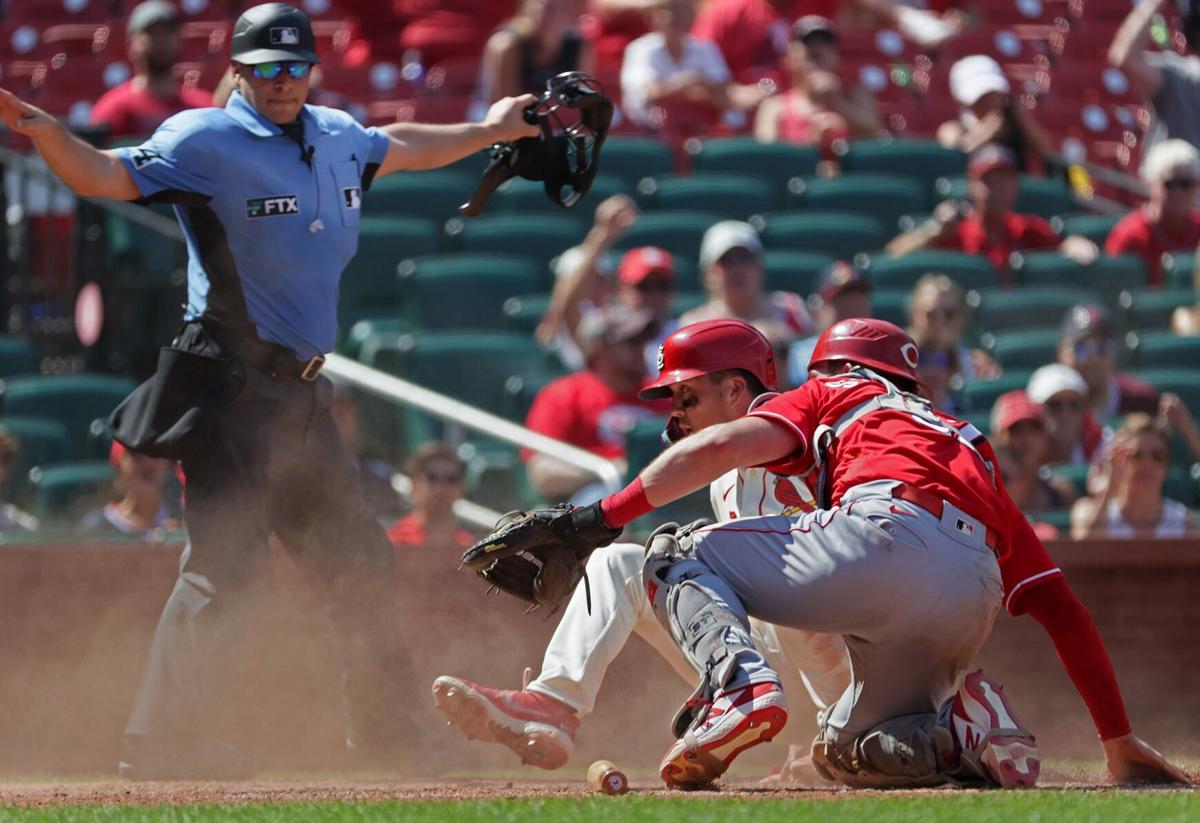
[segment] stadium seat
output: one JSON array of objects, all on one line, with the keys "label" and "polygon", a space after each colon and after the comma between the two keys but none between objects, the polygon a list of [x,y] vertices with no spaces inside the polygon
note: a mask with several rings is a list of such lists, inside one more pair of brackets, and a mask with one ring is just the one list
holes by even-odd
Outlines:
[{"label": "stadium seat", "polygon": [[974,325],[979,331],[996,333],[1021,329],[1048,328],[1060,324],[1067,310],[1077,303],[1100,302],[1100,297],[1096,293],[1080,289],[1052,287],[1023,287],[1015,289],[991,289],[968,293],[968,303],[974,311]]},{"label": "stadium seat", "polygon": [[398,276],[400,299],[400,316],[415,330],[441,330],[502,329],[508,325],[503,309],[505,301],[514,296],[537,291],[545,285],[544,270],[529,258],[487,253],[466,253],[414,259],[401,264]]},{"label": "stadium seat", "polygon": [[745,220],[751,216],[770,212],[775,204],[770,185],[757,177],[731,174],[705,174],[694,176],[669,176],[643,179],[638,186],[638,197],[644,208],[659,210],[687,210],[712,214],[720,218]]},{"label": "stadium seat", "polygon": [[378,317],[359,320],[352,325],[345,333],[337,348],[338,353],[353,359],[358,359],[362,345],[369,337],[383,335],[397,335],[410,331],[408,321],[399,317]]},{"label": "stadium seat", "polygon": [[508,329],[516,332],[532,335],[543,317],[551,301],[551,295],[547,293],[539,293],[509,297],[502,306]]},{"label": "stadium seat", "polygon": [[[1058,215],[1069,214],[1078,210],[1070,191],[1061,181],[1035,178],[1021,175],[1021,192],[1015,207],[1015,212],[1036,214],[1048,219]],[[960,177],[940,180],[937,184],[937,192],[941,198],[967,198],[967,179]]]},{"label": "stadium seat", "polygon": [[1032,370],[1014,370],[1006,372],[997,378],[968,380],[964,382],[963,391],[963,396],[970,410],[981,412],[991,408],[998,397],[1006,392],[1025,388]]},{"label": "stadium seat", "polygon": [[782,142],[770,143],[761,143],[750,137],[704,139],[693,156],[692,169],[695,174],[729,173],[750,175],[771,179],[814,175],[821,153],[814,147],[801,147]]},{"label": "stadium seat", "polygon": [[[502,414],[505,409],[505,384],[510,376],[547,372],[549,368],[548,357],[528,335],[493,332],[462,333],[430,332],[419,334],[382,334],[366,339],[361,346],[359,360],[369,366],[380,369],[495,414]],[[382,439],[390,437],[413,448],[440,435],[437,424],[414,409],[407,408],[400,413],[391,405],[365,397],[362,410],[368,426]]]},{"label": "stadium seat", "polygon": [[897,231],[899,219],[903,216],[928,211],[931,203],[924,186],[910,178],[890,175],[872,174],[849,174],[832,178],[816,178],[806,181],[802,189],[791,197],[791,207],[808,210],[847,211],[878,218],[886,231],[893,237]]},{"label": "stadium seat", "polygon": [[441,235],[438,225],[432,220],[412,218],[363,217],[360,222],[358,251],[344,270],[339,287],[339,323],[346,328],[359,318],[392,310],[399,303],[396,276],[399,263],[406,258],[433,255],[437,250]]},{"label": "stadium seat", "polygon": [[616,251],[622,252],[635,247],[649,245],[659,246],[678,258],[697,259],[701,241],[706,230],[720,219],[708,214],[687,211],[681,212],[664,212],[644,213],[621,237],[616,244]]},{"label": "stadium seat", "polygon": [[983,336],[985,346],[997,363],[1005,369],[1019,369],[1032,370],[1055,361],[1061,336],[1060,329],[1055,328],[1009,332]]},{"label": "stadium seat", "polygon": [[1163,268],[1164,286],[1169,287],[1193,287],[1194,279],[1195,257],[1193,253],[1183,252],[1163,254]]},{"label": "stadium seat", "polygon": [[1024,253],[1015,267],[1018,282],[1027,287],[1040,287],[1045,286],[1082,288],[1097,292],[1108,304],[1115,304],[1118,296],[1122,290],[1146,287],[1148,278],[1143,259],[1134,255],[1125,255],[1110,257],[1102,255],[1092,264],[1084,266],[1053,251]]},{"label": "stadium seat", "polygon": [[871,299],[872,305],[872,314],[876,318],[888,321],[902,327],[906,327],[909,323],[908,303],[910,296],[910,291],[905,289],[877,289],[872,291]]},{"label": "stadium seat", "polygon": [[33,495],[33,514],[43,520],[74,518],[83,512],[75,510],[88,498],[101,495],[112,482],[113,470],[108,461],[84,461],[34,467],[29,473],[29,481]]},{"label": "stadium seat", "polygon": [[1057,477],[1061,477],[1072,483],[1078,496],[1086,495],[1086,480],[1091,467],[1090,463],[1075,464],[1064,463],[1052,465],[1048,467],[1051,474]]},{"label": "stadium seat", "polygon": [[1155,329],[1169,329],[1172,314],[1177,308],[1196,304],[1196,292],[1190,286],[1185,288],[1147,288],[1124,291],[1118,296],[1118,303],[1122,310],[1123,326],[1126,330]]},{"label": "stadium seat", "polygon": [[749,137],[711,139],[703,141],[692,162],[692,173],[697,175],[720,174],[739,174],[756,176],[768,182],[776,199],[781,202],[790,179],[814,175],[821,154],[815,147],[800,147],[781,142],[763,144]]},{"label": "stadium seat", "polygon": [[1135,360],[1139,368],[1185,368],[1200,369],[1200,337],[1181,337],[1169,331],[1147,331],[1136,334],[1136,344],[1133,348]]},{"label": "stadium seat", "polygon": [[911,289],[924,274],[935,273],[948,275],[965,290],[997,287],[999,275],[985,257],[950,251],[922,250],[898,257],[883,255],[873,255],[866,258],[860,266],[874,287]]},{"label": "stadium seat", "polygon": [[1160,392],[1172,392],[1180,396],[1189,409],[1200,409],[1200,369],[1172,367],[1162,368],[1138,369],[1134,374],[1141,379],[1157,388]]},{"label": "stadium seat", "polygon": [[1063,236],[1076,235],[1085,237],[1095,243],[1102,248],[1113,226],[1124,217],[1124,213],[1116,214],[1069,214],[1051,219],[1052,226]]},{"label": "stadium seat", "polygon": [[759,225],[765,247],[772,250],[786,250],[822,253],[851,261],[858,252],[878,250],[894,236],[876,217],[852,212],[801,212],[803,213],[767,215],[761,222],[754,221]]},{"label": "stadium seat", "polygon": [[806,296],[811,294],[815,289],[821,272],[836,260],[834,256],[804,251],[773,250],[765,252],[764,261],[766,272],[766,288],[773,290],[791,291]]},{"label": "stadium seat", "polygon": [[671,151],[665,144],[651,138],[623,136],[614,136],[606,141],[602,150],[599,168],[604,175],[623,178],[631,189],[644,177],[669,174],[675,171],[674,157]]},{"label": "stadium seat", "polygon": [[535,218],[522,214],[503,214],[464,219],[454,218],[447,222],[446,230],[452,250],[457,253],[478,254],[498,254],[527,257],[535,261],[540,271],[548,271],[550,259],[582,241],[587,231],[587,224],[580,213],[561,212],[553,214],[541,214]]},{"label": "stadium seat", "polygon": [[[847,145],[847,149],[840,159],[840,166],[844,173],[870,173],[895,175],[914,178],[924,186],[929,181],[935,181],[939,178],[964,175],[966,170],[966,156],[960,151],[943,147],[934,140],[901,139],[851,141]],[[933,198],[936,193],[931,184],[927,194],[927,198]]]},{"label": "stadium seat", "polygon": [[394,174],[383,177],[374,182],[363,198],[363,216],[401,216],[418,217],[443,221],[455,215],[458,206],[468,201],[479,178],[477,174],[456,171],[439,170],[422,172]]},{"label": "stadium seat", "polygon": [[1042,510],[1029,513],[1028,517],[1032,522],[1048,525],[1058,530],[1063,537],[1069,536],[1070,526],[1070,509],[1063,508]]},{"label": "stadium seat", "polygon": [[514,374],[505,381],[504,391],[503,416],[515,422],[523,422],[527,416],[530,407],[536,394],[548,383],[562,375],[562,372],[545,371],[531,374]]},{"label": "stadium seat", "polygon": [[87,454],[89,427],[93,420],[106,417],[136,386],[129,378],[89,374],[75,375],[29,376],[8,378],[0,382],[0,411],[5,416],[24,416],[59,422],[67,429],[71,456]]},{"label": "stadium seat", "polygon": [[37,373],[37,360],[29,343],[26,339],[14,336],[0,335],[0,377],[33,374]]},{"label": "stadium seat", "polygon": [[[543,213],[557,215],[567,212],[547,196],[542,182],[513,178],[502,185],[491,198],[485,210],[485,214],[519,213],[525,215]],[[590,218],[597,205],[605,199],[616,194],[630,194],[634,187],[618,176],[599,175],[593,181],[588,193],[572,207],[570,213]]]},{"label": "stadium seat", "polygon": [[18,443],[17,453],[9,470],[10,495],[18,501],[28,498],[28,472],[32,467],[66,461],[70,455],[70,439],[66,427],[60,422],[32,417],[6,416],[0,419],[0,424]]}]

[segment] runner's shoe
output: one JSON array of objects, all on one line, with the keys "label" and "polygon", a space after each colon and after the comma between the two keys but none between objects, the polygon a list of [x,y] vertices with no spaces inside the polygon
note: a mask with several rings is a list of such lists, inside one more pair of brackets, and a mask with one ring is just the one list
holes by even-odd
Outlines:
[{"label": "runner's shoe", "polygon": [[523,763],[549,770],[558,769],[566,764],[573,750],[573,738],[580,722],[573,710],[553,698],[528,690],[499,690],[443,675],[433,682],[433,695],[438,710],[470,739],[503,744],[518,755]]},{"label": "runner's shoe", "polygon": [[688,730],[667,752],[660,765],[660,776],[669,787],[689,789],[703,787],[720,777],[739,753],[752,746],[769,741],[779,733],[787,722],[787,703],[780,685],[773,682],[765,682],[717,693],[701,722]]},{"label": "runner's shoe", "polygon": [[979,671],[967,675],[955,697],[950,711],[950,725],[956,743],[960,749],[963,764],[993,784],[1008,789],[1034,787],[1039,774],[1040,762],[1035,737],[1019,723],[999,683]]}]

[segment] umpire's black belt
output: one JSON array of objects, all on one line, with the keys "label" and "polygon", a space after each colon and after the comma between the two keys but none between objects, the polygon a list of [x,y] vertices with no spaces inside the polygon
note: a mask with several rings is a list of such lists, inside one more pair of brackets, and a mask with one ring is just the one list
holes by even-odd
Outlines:
[{"label": "umpire's black belt", "polygon": [[250,366],[272,377],[296,377],[309,383],[316,380],[325,362],[324,356],[315,356],[307,360],[299,359],[296,353],[291,349],[281,345],[236,334],[206,326],[205,330],[209,332],[223,351],[238,358]]}]

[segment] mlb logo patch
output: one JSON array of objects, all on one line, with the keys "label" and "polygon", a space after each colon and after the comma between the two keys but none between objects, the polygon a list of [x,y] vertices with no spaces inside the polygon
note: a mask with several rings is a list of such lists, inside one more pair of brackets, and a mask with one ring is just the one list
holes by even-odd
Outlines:
[{"label": "mlb logo patch", "polygon": [[969,536],[973,536],[974,534],[975,528],[973,524],[967,522],[960,518],[958,518],[955,525],[958,530]]},{"label": "mlb logo patch", "polygon": [[342,188],[343,202],[345,208],[358,211],[361,207],[361,188],[357,186]]},{"label": "mlb logo patch", "polygon": [[269,30],[269,40],[271,45],[299,45],[300,41],[300,36],[298,28],[294,27],[274,27]]}]

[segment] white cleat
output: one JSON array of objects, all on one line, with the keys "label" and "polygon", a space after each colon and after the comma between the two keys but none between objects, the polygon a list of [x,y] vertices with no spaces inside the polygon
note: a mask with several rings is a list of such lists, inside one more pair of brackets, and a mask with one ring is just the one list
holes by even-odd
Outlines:
[{"label": "white cleat", "polygon": [[1008,789],[1034,788],[1040,772],[1040,761],[1035,737],[1020,725],[998,682],[977,671],[968,675],[955,697],[950,716],[951,731],[961,750],[962,759],[972,768],[997,786]]}]

